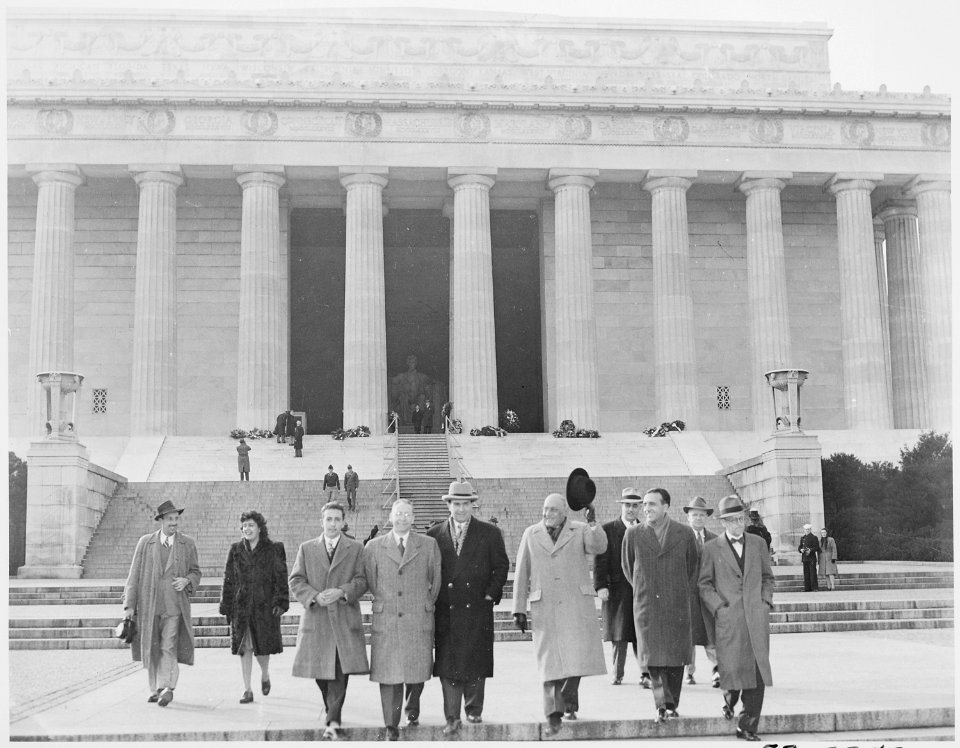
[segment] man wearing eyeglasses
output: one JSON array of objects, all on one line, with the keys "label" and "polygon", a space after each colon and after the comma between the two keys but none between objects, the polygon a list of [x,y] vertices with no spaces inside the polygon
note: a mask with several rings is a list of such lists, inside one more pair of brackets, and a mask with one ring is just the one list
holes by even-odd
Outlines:
[{"label": "man wearing eyeglasses", "polygon": [[745,533],[745,510],[740,498],[734,494],[725,497],[718,502],[717,513],[724,527],[724,533],[704,545],[701,555],[698,585],[708,627],[716,628],[714,638],[720,675],[720,686],[724,693],[723,716],[732,721],[738,699],[743,703],[736,730],[736,738],[752,741],[761,740],[757,733],[765,689],[772,684],[769,656],[769,618],[773,603],[774,578],[765,541],[758,536]]}]

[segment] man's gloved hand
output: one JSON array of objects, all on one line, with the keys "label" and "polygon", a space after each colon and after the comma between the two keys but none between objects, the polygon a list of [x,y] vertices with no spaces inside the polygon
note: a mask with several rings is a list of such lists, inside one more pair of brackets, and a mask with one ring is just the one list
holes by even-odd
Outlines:
[{"label": "man's gloved hand", "polygon": [[596,522],[596,511],[592,503],[584,509],[585,515],[585,519],[587,523],[592,523]]},{"label": "man's gloved hand", "polygon": [[515,613],[513,614],[516,626],[522,633],[526,633],[527,629],[527,619],[526,614],[522,613]]},{"label": "man's gloved hand", "polygon": [[272,611],[273,616],[278,617],[278,618],[282,616],[284,612],[282,608],[279,606],[273,606]]}]

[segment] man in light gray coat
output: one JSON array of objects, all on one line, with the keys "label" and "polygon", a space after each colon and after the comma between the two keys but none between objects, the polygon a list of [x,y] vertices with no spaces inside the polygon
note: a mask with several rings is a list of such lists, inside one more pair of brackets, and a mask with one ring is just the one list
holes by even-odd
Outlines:
[{"label": "man in light gray coat", "polygon": [[594,520],[591,507],[588,511],[588,523],[567,519],[567,502],[561,494],[549,494],[543,503],[543,521],[525,529],[520,542],[516,563],[513,612],[518,628],[526,631],[528,602],[533,618],[533,642],[544,693],[544,710],[548,721],[544,734],[555,735],[562,727],[562,715],[571,720],[577,719],[579,682],[582,676],[606,674],[606,669],[595,601],[596,594],[588,567],[588,556],[603,553],[607,547],[607,536]]},{"label": "man in light gray coat", "polygon": [[201,575],[195,540],[177,531],[179,518],[183,511],[167,500],[158,507],[155,519],[161,523],[161,529],[141,537],[137,544],[123,593],[124,616],[136,621],[136,631],[132,644],[133,661],[142,661],[147,670],[150,695],[147,701],[165,708],[173,699],[173,693],[178,681],[180,664],[192,665],[194,661],[194,638],[189,595],[199,587]]},{"label": "man in light gray coat", "polygon": [[291,591],[304,608],[298,631],[296,655],[293,666],[293,676],[314,678],[321,691],[326,712],[326,726],[323,739],[341,740],[341,714],[347,689],[349,675],[369,672],[359,599],[367,590],[362,561],[362,544],[342,534],[344,510],[341,504],[329,503],[322,508],[323,535],[301,544],[289,579]]},{"label": "man in light gray coat", "polygon": [[433,669],[435,605],[441,582],[441,555],[435,539],[410,531],[414,521],[413,505],[407,500],[396,500],[391,509],[392,530],[369,541],[363,550],[364,573],[373,599],[372,607],[371,680],[380,684],[381,701],[387,740],[398,740],[400,715],[406,686],[406,703],[407,727],[419,724],[420,698],[425,681],[430,679]]}]

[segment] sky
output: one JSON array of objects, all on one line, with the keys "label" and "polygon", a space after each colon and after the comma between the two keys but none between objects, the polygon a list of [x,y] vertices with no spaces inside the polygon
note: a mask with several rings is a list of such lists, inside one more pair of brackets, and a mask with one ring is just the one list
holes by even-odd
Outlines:
[{"label": "sky", "polygon": [[957,49],[955,16],[960,12],[960,4],[953,0],[741,0],[675,0],[656,2],[640,0],[416,0],[231,0],[166,0],[162,3],[124,0],[6,0],[11,7],[58,8],[81,7],[94,9],[133,8],[171,11],[178,8],[263,12],[269,9],[419,7],[571,16],[768,22],[822,22],[835,31],[828,47],[833,81],[846,90],[875,91],[884,83],[890,92],[920,93],[928,84],[934,93],[952,93],[956,88]]}]

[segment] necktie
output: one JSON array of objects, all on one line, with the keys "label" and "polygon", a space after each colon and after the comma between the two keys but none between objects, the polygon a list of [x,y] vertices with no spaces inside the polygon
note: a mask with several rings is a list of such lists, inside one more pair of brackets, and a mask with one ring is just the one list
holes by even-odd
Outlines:
[{"label": "necktie", "polygon": [[405,552],[405,547],[404,542],[402,536],[399,540],[398,545],[401,557],[403,557],[403,556]]},{"label": "necktie", "polygon": [[704,543],[703,535],[702,532],[701,533],[697,533],[697,538],[699,547],[702,548]]},{"label": "necktie", "polygon": [[457,524],[456,528],[455,545],[455,550],[457,555],[459,556],[461,551],[463,535],[463,524]]},{"label": "necktie", "polygon": [[333,556],[335,551],[335,547],[332,543],[328,541],[326,545],[328,559],[332,561]]}]

